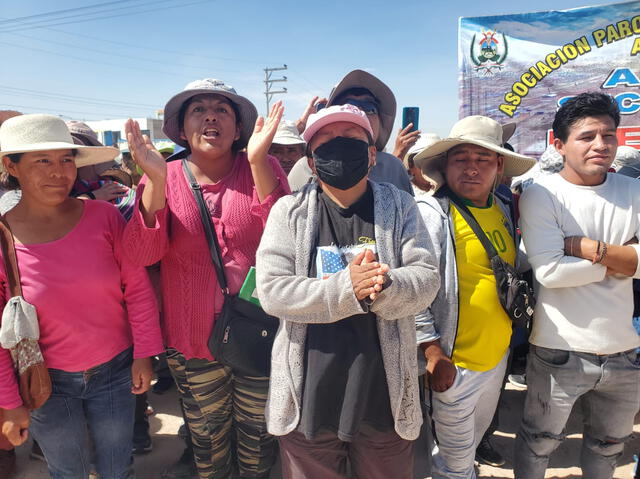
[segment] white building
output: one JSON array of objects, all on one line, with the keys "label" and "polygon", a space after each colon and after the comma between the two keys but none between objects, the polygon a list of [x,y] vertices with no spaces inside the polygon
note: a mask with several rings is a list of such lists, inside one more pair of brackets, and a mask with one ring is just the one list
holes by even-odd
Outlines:
[{"label": "white building", "polygon": [[[124,129],[124,125],[128,119],[115,119],[111,120],[86,121],[85,123],[96,132],[100,141],[107,146],[114,146],[118,147],[121,143],[126,143],[126,135]],[[163,120],[152,118],[133,118],[139,123],[142,133],[148,135],[152,141],[163,140],[168,140],[168,137],[163,133],[162,128]]]}]

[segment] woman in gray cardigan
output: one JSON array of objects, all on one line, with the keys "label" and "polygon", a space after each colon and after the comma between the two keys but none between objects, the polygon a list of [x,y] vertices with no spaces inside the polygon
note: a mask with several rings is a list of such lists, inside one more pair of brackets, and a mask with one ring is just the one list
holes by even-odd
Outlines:
[{"label": "woman in gray cardigan", "polygon": [[[356,477],[387,478],[413,478],[412,441],[418,437],[422,420],[418,391],[415,315],[431,303],[440,285],[433,249],[413,198],[389,184],[368,182],[367,173],[375,158],[370,125],[364,113],[350,105],[330,107],[311,117],[305,135],[311,165],[319,179],[305,186],[297,195],[281,198],[271,211],[257,255],[257,289],[263,309],[282,320],[273,347],[270,389],[266,412],[268,431],[279,437],[284,477],[346,477],[347,455]],[[318,447],[322,449],[322,459],[318,459]]]}]

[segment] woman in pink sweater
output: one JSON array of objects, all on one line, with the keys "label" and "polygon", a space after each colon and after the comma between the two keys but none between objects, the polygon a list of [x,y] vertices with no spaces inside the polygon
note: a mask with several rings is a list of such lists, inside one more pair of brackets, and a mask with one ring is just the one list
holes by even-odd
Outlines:
[{"label": "woman in pink sweater", "polygon": [[[91,433],[96,449],[96,468],[101,478],[124,479],[131,477],[134,394],[141,394],[148,389],[152,374],[150,357],[162,350],[157,304],[145,270],[124,260],[121,242],[125,221],[114,205],[100,201],[85,201],[68,196],[76,178],[77,167],[106,161],[118,153],[112,148],[74,145],[64,121],[51,115],[24,115],[7,120],[0,128],[2,165],[12,182],[18,184],[22,191],[21,201],[4,216],[13,234],[24,299],[37,309],[40,332],[39,343],[52,380],[53,392],[45,404],[30,414],[22,404],[9,350],[0,348],[0,404],[5,416],[3,431],[15,446],[25,441],[28,427],[42,448],[53,478],[87,478],[90,464],[87,431]],[[10,295],[4,262],[0,262],[0,306],[4,306]]]},{"label": "woman in pink sweater", "polygon": [[[179,161],[167,163],[131,119],[127,125],[127,137],[134,160],[146,173],[137,191],[138,205],[125,231],[124,242],[131,259],[144,266],[161,261],[161,287],[163,302],[163,330],[169,365],[180,392],[186,420],[191,434],[196,464],[201,478],[228,478],[236,468],[241,477],[267,477],[275,458],[274,439],[266,433],[264,410],[268,389],[268,377],[247,377],[219,363],[209,352],[207,342],[223,303],[223,295],[215,273],[197,204]],[[170,139],[187,149],[187,164],[202,189],[215,229],[231,294],[237,294],[251,266],[255,264],[255,255],[268,214],[273,204],[282,196],[290,193],[285,174],[276,159],[267,154],[284,109],[279,102],[273,107],[267,119],[259,118],[254,105],[220,80],[206,79],[193,82],[170,100],[165,107],[164,131]]]}]

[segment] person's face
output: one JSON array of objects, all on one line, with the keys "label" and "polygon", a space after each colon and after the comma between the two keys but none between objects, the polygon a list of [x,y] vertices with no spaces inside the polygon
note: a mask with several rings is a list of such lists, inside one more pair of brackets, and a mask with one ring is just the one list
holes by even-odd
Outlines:
[{"label": "person's face", "polygon": [[564,168],[569,174],[573,173],[582,178],[594,177],[599,178],[604,176],[615,159],[618,143],[614,120],[608,115],[587,117],[577,121],[570,126],[568,137],[564,142],[559,139],[554,140],[555,149],[565,158]]},{"label": "person's face", "polygon": [[[310,150],[313,152],[320,146],[337,137],[354,138],[368,143],[367,135],[364,129],[359,126],[349,122],[336,122],[325,126],[319,130],[311,139],[309,143]],[[376,153],[375,146],[369,145],[369,168],[375,165],[376,157]],[[316,175],[316,171],[312,156],[308,159],[309,165]]]},{"label": "person's face", "polygon": [[18,179],[23,195],[33,198],[39,202],[48,205],[56,205],[62,203],[68,196],[76,179],[77,171],[74,157],[71,149],[65,150],[50,150],[38,152],[29,152],[22,155],[18,163],[12,163],[8,157],[3,157],[3,163],[7,172]]},{"label": "person's face", "polygon": [[471,201],[477,206],[485,206],[498,174],[503,172],[503,157],[486,148],[471,144],[461,144],[449,150],[445,163],[444,172],[447,184],[455,194]]},{"label": "person's face", "polygon": [[[378,138],[380,130],[380,124],[379,111],[365,111],[372,128],[373,134],[373,142],[375,143]],[[348,94],[341,102],[341,104],[348,104],[350,99],[356,100],[358,102],[364,102],[377,103],[377,101],[372,95],[366,94],[360,95]],[[355,105],[360,108],[362,108],[358,105]]]},{"label": "person's face", "polygon": [[294,165],[304,154],[304,144],[300,144],[288,145],[273,143],[269,150],[269,154],[276,157],[279,161],[284,171],[288,174]]},{"label": "person's face", "polygon": [[223,96],[215,94],[204,94],[193,97],[187,107],[184,118],[184,122],[181,132],[181,138],[188,142],[191,152],[217,156],[230,152],[234,141],[240,138],[241,125],[237,121],[234,110],[230,102]]}]

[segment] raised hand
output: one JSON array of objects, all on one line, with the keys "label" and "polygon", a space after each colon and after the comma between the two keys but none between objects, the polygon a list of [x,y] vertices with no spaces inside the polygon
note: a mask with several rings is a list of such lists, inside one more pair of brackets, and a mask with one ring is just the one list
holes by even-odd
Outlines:
[{"label": "raised hand", "polygon": [[413,123],[409,123],[404,129],[400,129],[397,136],[395,141],[395,145],[393,155],[402,160],[408,151],[417,141],[421,133],[421,130],[410,131],[413,126]]},{"label": "raised hand", "polygon": [[277,101],[272,107],[266,120],[261,115],[257,120],[252,135],[249,140],[247,147],[247,153],[248,159],[251,164],[255,164],[266,161],[267,153],[271,145],[284,112],[284,107],[281,101]]},{"label": "raised hand", "polygon": [[125,131],[129,147],[133,160],[143,171],[148,176],[151,181],[165,181],[166,177],[167,168],[165,160],[155,147],[148,136],[142,134],[138,122],[134,120],[130,119],[125,123]]},{"label": "raised hand", "polygon": [[317,111],[317,104],[326,104],[328,100],[325,98],[319,99],[319,96],[314,96],[309,103],[300,118],[295,122],[297,130],[301,134],[304,132],[309,116]]}]

